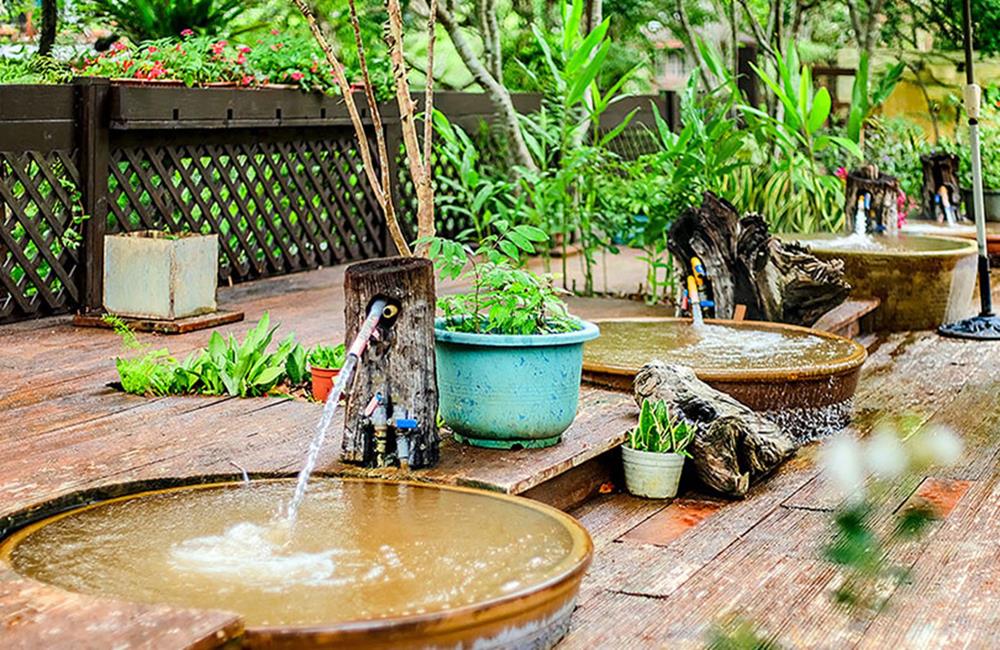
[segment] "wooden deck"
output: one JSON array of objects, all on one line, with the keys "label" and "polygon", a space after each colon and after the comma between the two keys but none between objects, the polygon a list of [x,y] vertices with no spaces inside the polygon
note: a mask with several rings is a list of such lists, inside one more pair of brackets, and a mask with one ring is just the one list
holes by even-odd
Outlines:
[{"label": "wooden deck", "polygon": [[[901,561],[913,568],[913,584],[897,589],[883,614],[858,621],[847,617],[829,598],[838,575],[816,552],[827,539],[829,512],[837,503],[819,478],[808,447],[743,502],[726,502],[691,494],[668,505],[609,493],[572,510],[593,533],[597,550],[566,648],[701,647],[711,626],[726,614],[737,613],[789,647],[990,647],[1000,625],[1000,343],[966,343],[921,333],[894,335],[882,341],[866,365],[858,395],[858,430],[867,431],[880,413],[911,411],[958,428],[968,447],[965,464],[900,486],[888,498],[899,505],[919,494],[940,503],[946,515],[924,542],[907,548]],[[120,346],[112,332],[70,326],[68,317],[0,326],[0,531],[14,525],[40,503],[108,485],[192,475],[235,473],[233,462],[253,472],[295,472],[301,461],[320,407],[302,401],[187,397],[146,399],[121,394],[106,386],[117,378],[112,361]],[[234,615],[120,603],[66,593],[0,572],[0,647],[214,647],[239,635],[242,626]],[[634,409],[626,397],[591,389],[584,392],[583,412],[564,444],[544,452],[482,453],[449,445],[433,478],[537,496],[550,472],[564,475],[570,467],[601,457],[628,425]],[[265,312],[308,344],[343,336],[342,269],[334,268],[223,289],[221,306],[245,311],[247,320],[221,329],[241,333]],[[587,317],[647,313],[641,304],[604,300],[574,301],[575,311]],[[206,333],[144,338],[180,356],[204,344]],[[336,441],[325,449],[319,466],[331,472],[339,470]]]}]

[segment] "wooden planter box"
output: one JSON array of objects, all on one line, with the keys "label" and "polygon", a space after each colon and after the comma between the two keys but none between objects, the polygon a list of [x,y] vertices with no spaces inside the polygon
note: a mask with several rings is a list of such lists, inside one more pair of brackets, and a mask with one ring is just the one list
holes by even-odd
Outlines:
[{"label": "wooden planter box", "polygon": [[216,311],[216,300],[218,257],[218,235],[184,234],[172,234],[156,231],[139,231],[131,233],[105,236],[103,289],[104,307],[108,313],[126,317],[166,320],[174,320]]}]

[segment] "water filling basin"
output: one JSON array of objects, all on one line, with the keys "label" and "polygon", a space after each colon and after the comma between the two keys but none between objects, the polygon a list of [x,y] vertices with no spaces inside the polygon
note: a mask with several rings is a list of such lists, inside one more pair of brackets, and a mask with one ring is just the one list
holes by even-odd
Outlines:
[{"label": "water filling basin", "polygon": [[629,318],[597,321],[603,336],[585,345],[583,371],[584,381],[622,390],[631,390],[634,377],[644,364],[654,359],[690,366],[701,380],[770,418],[801,440],[819,437],[840,429],[850,422],[852,396],[856,389],[861,367],[867,355],[863,346],[851,340],[828,333],[790,325],[748,321],[740,322],[709,320],[700,326],[694,326],[689,318]]},{"label": "water filling basin", "polygon": [[292,479],[190,486],[121,497],[58,514],[20,530],[0,545],[0,557],[20,574],[70,591],[180,607],[234,611],[244,618],[244,646],[407,648],[414,647],[552,647],[565,633],[593,546],[585,529],[568,515],[533,501],[475,490],[407,483],[315,477],[292,530],[276,523],[276,515],[295,491]]},{"label": "water filling basin", "polygon": [[812,234],[783,236],[787,239],[797,240],[822,259],[838,258],[844,260],[846,278],[855,297],[875,297],[880,299],[880,305],[871,316],[873,329],[881,331],[894,331],[932,329],[943,323],[961,319],[976,314],[976,245],[974,241],[955,238],[904,234],[869,236],[859,246],[856,235]]}]

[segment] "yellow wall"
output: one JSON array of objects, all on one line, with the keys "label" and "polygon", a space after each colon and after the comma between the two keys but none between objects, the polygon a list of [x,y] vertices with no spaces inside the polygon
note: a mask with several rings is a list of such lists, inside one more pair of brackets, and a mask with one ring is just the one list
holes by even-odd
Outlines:
[{"label": "yellow wall", "polygon": [[[884,106],[882,113],[888,117],[902,116],[922,126],[929,138],[933,139],[933,130],[926,100],[920,86],[922,82],[931,100],[939,105],[938,124],[942,137],[947,137],[953,134],[956,117],[956,107],[955,100],[960,98],[962,86],[965,82],[964,71],[959,71],[957,64],[963,60],[961,52],[935,53],[910,51],[902,54],[906,61],[924,61],[919,79],[908,66],[902,79]],[[992,83],[1000,83],[1000,58],[977,59],[975,70],[978,83],[985,87]],[[874,54],[872,70],[882,70],[900,58],[899,52],[882,50]],[[838,66],[856,67],[858,60],[857,50],[842,50],[838,55]],[[837,93],[842,100],[849,101],[853,78],[841,76],[838,80]]]}]

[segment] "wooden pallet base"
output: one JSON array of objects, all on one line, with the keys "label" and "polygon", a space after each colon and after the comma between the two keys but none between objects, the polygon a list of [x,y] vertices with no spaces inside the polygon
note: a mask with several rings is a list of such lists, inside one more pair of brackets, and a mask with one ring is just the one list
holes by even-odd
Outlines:
[{"label": "wooden pallet base", "polygon": [[[220,310],[215,312],[171,321],[150,319],[121,317],[122,321],[128,325],[132,330],[142,332],[152,332],[162,334],[182,334],[199,330],[217,327],[244,320],[245,315],[243,311],[232,311]],[[73,316],[73,325],[81,327],[93,327],[111,329],[112,325],[104,320],[105,313],[79,313]]]}]

